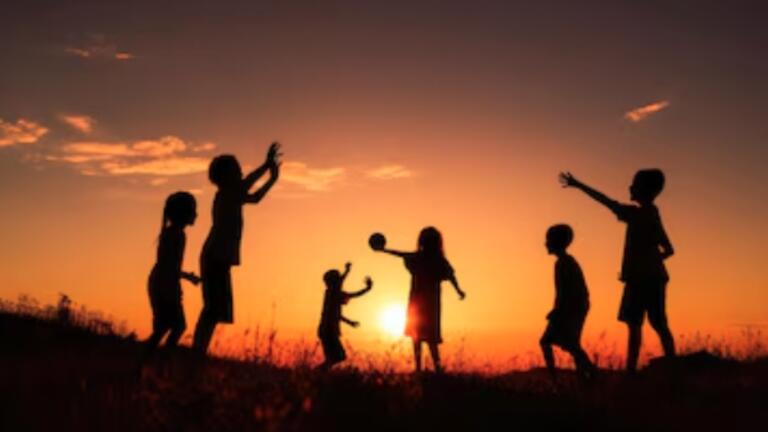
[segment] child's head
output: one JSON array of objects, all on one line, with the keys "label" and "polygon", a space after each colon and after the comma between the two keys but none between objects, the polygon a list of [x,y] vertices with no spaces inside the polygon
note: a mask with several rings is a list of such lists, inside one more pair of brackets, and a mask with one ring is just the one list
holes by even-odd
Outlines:
[{"label": "child's head", "polygon": [[172,225],[182,227],[194,224],[197,216],[196,207],[196,201],[193,195],[187,192],[179,191],[170,195],[166,200],[163,212],[163,228]]},{"label": "child's head", "polygon": [[341,288],[341,282],[342,280],[340,272],[338,270],[332,269],[324,273],[323,279],[325,283],[327,288],[333,290]]},{"label": "child's head", "polygon": [[443,241],[441,233],[435,227],[426,227],[420,232],[418,240],[418,251],[430,254],[437,254],[442,256],[444,254],[443,247]]},{"label": "child's head", "polygon": [[209,165],[209,180],[220,188],[224,187],[224,188],[236,185],[243,177],[241,166],[237,160],[233,155],[226,154],[215,157]]},{"label": "child's head", "polygon": [[665,177],[663,173],[660,169],[644,169],[637,172],[630,187],[630,199],[640,203],[651,203],[660,194],[664,187],[665,181]]},{"label": "child's head", "polygon": [[563,253],[572,242],[574,235],[572,228],[566,224],[558,224],[552,226],[547,230],[546,237],[546,247],[549,254],[556,254]]}]

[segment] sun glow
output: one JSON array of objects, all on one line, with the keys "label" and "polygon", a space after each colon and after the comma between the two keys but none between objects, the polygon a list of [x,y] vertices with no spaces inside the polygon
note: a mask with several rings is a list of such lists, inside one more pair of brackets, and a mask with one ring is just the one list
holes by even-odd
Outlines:
[{"label": "sun glow", "polygon": [[402,336],[405,327],[406,313],[406,309],[404,305],[400,304],[389,304],[380,311],[379,318],[379,328],[390,337],[396,338]]}]

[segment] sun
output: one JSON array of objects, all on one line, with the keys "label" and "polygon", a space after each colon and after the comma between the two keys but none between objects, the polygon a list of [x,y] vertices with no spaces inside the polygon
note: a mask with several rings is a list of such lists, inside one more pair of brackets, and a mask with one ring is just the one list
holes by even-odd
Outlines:
[{"label": "sun", "polygon": [[379,315],[379,328],[390,337],[402,337],[405,326],[406,316],[406,309],[404,305],[400,304],[390,304],[382,309]]}]

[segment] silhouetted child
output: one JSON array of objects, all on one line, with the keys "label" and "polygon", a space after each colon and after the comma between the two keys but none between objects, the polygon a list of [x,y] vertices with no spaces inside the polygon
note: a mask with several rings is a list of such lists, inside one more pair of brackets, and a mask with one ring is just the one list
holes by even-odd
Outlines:
[{"label": "silhouetted child", "polygon": [[673,255],[674,251],[663,226],[658,208],[654,204],[654,200],[663,190],[665,179],[663,172],[657,169],[646,169],[637,172],[629,189],[630,199],[639,205],[622,204],[581,182],[569,173],[560,173],[560,180],[565,187],[574,187],[580,190],[615,213],[619,220],[627,224],[625,244],[620,278],[625,284],[619,315],[619,320],[628,324],[629,336],[626,368],[631,372],[636,371],[641,341],[641,331],[646,311],[650,324],[659,336],[666,356],[670,357],[676,355],[673,337],[668,325],[666,313],[666,286],[669,279],[664,260]]},{"label": "silhouetted child", "polygon": [[555,289],[556,293],[554,306],[547,316],[549,322],[540,342],[544,357],[549,371],[555,377],[555,362],[552,345],[557,345],[572,355],[578,371],[582,376],[589,377],[594,371],[594,367],[586,353],[582,348],[580,340],[583,327],[589,308],[589,294],[582,271],[578,263],[566,250],[573,240],[573,232],[570,226],[561,224],[550,227],[546,234],[546,246],[548,253],[556,256],[557,260],[555,264]]},{"label": "silhouetted child", "polygon": [[464,300],[466,294],[460,287],[452,267],[444,254],[442,234],[435,227],[425,227],[419,234],[416,252],[404,252],[385,248],[385,238],[379,233],[372,235],[369,241],[374,250],[391,254],[403,258],[406,268],[412,275],[406,321],[405,334],[412,339],[416,372],[420,372],[422,368],[422,344],[427,343],[432,358],[435,372],[443,372],[438,347],[442,343],[441,328],[441,282],[450,281],[460,299]]},{"label": "silhouetted child", "polygon": [[[279,143],[273,143],[270,147],[264,163],[258,168],[244,177],[239,163],[233,155],[221,155],[214,158],[209,167],[209,180],[218,187],[214,200],[212,210],[212,227],[202,249],[200,261],[203,287],[203,307],[195,329],[194,348],[206,353],[217,323],[233,323],[231,268],[240,264],[240,247],[243,224],[243,205],[259,203],[276,182],[279,174]],[[249,192],[256,182],[267,172],[271,173],[269,179],[253,193]]]},{"label": "silhouetted child", "polygon": [[182,302],[182,293],[180,280],[185,279],[195,284],[199,284],[199,279],[195,274],[182,271],[186,237],[184,230],[186,226],[194,224],[197,215],[195,198],[187,192],[176,192],[167,198],[163,212],[161,229],[158,239],[157,255],[156,262],[149,276],[148,288],[153,317],[153,331],[146,344],[150,350],[156,348],[166,333],[170,332],[166,342],[166,346],[175,346],[186,329],[186,325]]},{"label": "silhouetted child", "polygon": [[346,263],[343,275],[336,269],[327,271],[324,275],[324,280],[326,288],[324,296],[322,315],[318,329],[318,336],[321,342],[325,358],[324,362],[320,365],[320,369],[329,369],[334,365],[346,359],[346,353],[340,339],[340,322],[344,322],[353,327],[357,327],[359,322],[351,320],[342,315],[342,306],[347,303],[349,299],[361,296],[372,289],[372,281],[370,277],[365,278],[365,287],[361,290],[354,292],[346,292],[342,290],[344,281],[349,273],[352,263]]}]

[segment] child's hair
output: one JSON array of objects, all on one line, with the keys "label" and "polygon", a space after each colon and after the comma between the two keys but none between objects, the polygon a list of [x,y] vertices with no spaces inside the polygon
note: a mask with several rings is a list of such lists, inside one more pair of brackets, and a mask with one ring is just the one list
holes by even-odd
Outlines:
[{"label": "child's hair", "polygon": [[572,243],[574,236],[572,228],[566,224],[557,224],[550,227],[547,231],[546,235],[547,241],[551,246],[557,250],[564,250]]},{"label": "child's hair", "polygon": [[193,216],[196,210],[196,201],[193,195],[188,192],[183,191],[179,191],[170,195],[165,202],[163,213],[161,229],[161,234],[171,224],[182,225],[188,223]]},{"label": "child's hair", "polygon": [[241,175],[242,171],[240,165],[235,156],[228,154],[216,156],[210,163],[208,172],[209,180],[218,186],[222,186],[226,179],[231,176],[233,172]]},{"label": "child's hair", "polygon": [[418,251],[441,256],[445,255],[444,254],[442,234],[434,227],[429,227],[423,228],[418,237]]},{"label": "child's hair", "polygon": [[340,287],[341,278],[341,274],[338,270],[332,269],[324,273],[323,279],[325,283],[328,288],[336,288]]},{"label": "child's hair", "polygon": [[663,190],[665,183],[665,177],[663,173],[660,169],[644,169],[638,171],[635,175],[633,182],[633,186],[635,187],[635,192],[638,198],[649,200],[654,200]]}]

